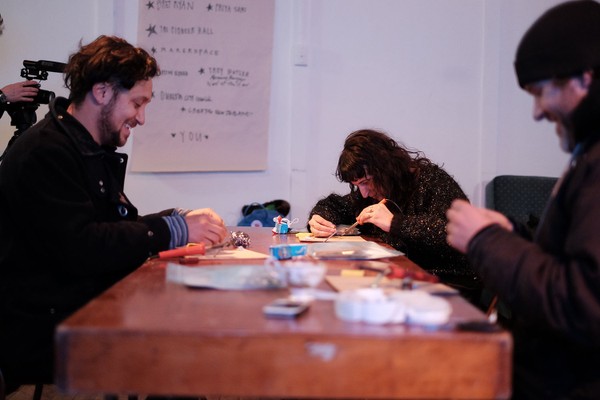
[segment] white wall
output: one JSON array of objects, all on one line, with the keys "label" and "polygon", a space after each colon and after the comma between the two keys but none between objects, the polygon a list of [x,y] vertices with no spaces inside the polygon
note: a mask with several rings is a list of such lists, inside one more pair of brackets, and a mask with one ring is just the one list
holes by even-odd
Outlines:
[{"label": "white wall", "polygon": [[[508,173],[558,176],[568,157],[559,151],[553,127],[546,123],[536,123],[531,119],[532,100],[517,87],[512,65],[516,45],[524,32],[537,16],[559,1],[551,0],[276,0],[268,170],[262,172],[149,174],[129,173],[125,190],[143,214],[174,206],[191,208],[212,207],[232,226],[239,220],[241,206],[250,202],[283,198],[292,202],[292,214],[305,224],[307,214],[316,200],[332,191],[347,192],[347,186],[336,181],[333,175],[344,138],[351,131],[367,127],[382,129],[409,147],[419,149],[454,175],[474,203],[483,204],[482,187],[495,175]],[[100,34],[117,34],[135,43],[137,26],[137,0],[1,0],[0,12],[5,22],[5,32],[0,37],[0,86],[18,80],[23,59],[65,61],[81,39],[86,43]],[[0,122],[0,150],[4,148],[14,129],[5,115]],[[307,46],[308,66],[293,65],[292,52],[298,46]],[[65,96],[59,74],[52,74],[42,87]],[[47,109],[42,105],[38,113],[40,119]],[[141,126],[133,136],[144,134]]]}]

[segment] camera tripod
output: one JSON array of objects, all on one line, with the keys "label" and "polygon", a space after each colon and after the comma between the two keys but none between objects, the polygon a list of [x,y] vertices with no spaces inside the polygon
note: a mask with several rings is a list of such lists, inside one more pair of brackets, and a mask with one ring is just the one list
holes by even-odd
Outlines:
[{"label": "camera tripod", "polygon": [[15,103],[8,106],[6,110],[11,118],[11,126],[15,126],[17,128],[9,141],[4,151],[0,157],[0,163],[3,160],[9,148],[24,131],[36,123],[37,119],[36,111],[39,106],[37,103]]}]

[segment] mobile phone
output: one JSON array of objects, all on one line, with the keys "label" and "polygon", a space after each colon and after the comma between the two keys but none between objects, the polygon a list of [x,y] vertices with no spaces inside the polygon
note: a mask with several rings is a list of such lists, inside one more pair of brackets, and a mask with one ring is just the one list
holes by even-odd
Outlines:
[{"label": "mobile phone", "polygon": [[276,318],[294,318],[298,316],[304,312],[308,309],[308,303],[297,301],[289,300],[291,299],[282,298],[281,299],[277,299],[268,304],[263,307],[263,312],[267,317]]},{"label": "mobile phone", "polygon": [[500,326],[496,324],[490,322],[486,320],[473,320],[471,321],[465,321],[457,323],[457,329],[464,331],[484,332],[491,333],[498,332],[502,330]]}]

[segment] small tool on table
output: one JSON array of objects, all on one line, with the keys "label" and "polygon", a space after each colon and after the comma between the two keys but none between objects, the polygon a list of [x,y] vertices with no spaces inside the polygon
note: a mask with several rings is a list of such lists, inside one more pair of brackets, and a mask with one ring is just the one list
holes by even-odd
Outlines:
[{"label": "small tool on table", "polygon": [[231,232],[229,239],[211,246],[207,246],[203,243],[191,243],[185,246],[179,247],[169,250],[162,251],[150,258],[157,258],[161,259],[172,258],[176,258],[195,255],[204,255],[209,251],[217,249],[220,249],[231,246],[236,247],[242,247],[246,248],[250,246],[250,239],[248,234],[240,231]]},{"label": "small tool on table", "polygon": [[392,271],[391,267],[389,267],[385,269],[380,271],[377,275],[375,279],[371,284],[370,286],[373,288],[377,288],[379,287],[382,280],[387,275]]},{"label": "small tool on table", "polygon": [[225,247],[231,244],[231,241],[227,241],[211,246],[207,246],[203,243],[191,244],[173,249],[169,250],[162,251],[158,253],[157,258],[161,259],[170,258],[175,258],[188,256],[195,255],[205,255],[208,250],[217,249]]},{"label": "small tool on table", "polygon": [[[339,236],[344,236],[345,234],[358,226],[358,221],[355,222],[355,223],[348,227],[342,230],[338,235]],[[326,242],[337,233],[337,230],[336,230],[325,239],[324,242]]]},{"label": "small tool on table", "polygon": [[[339,236],[343,236],[350,232],[355,228],[358,226],[359,222],[357,220],[355,223],[341,231],[338,235]],[[323,241],[326,242],[337,233],[337,229]],[[385,198],[378,202],[380,203],[377,204],[385,204],[387,200]]]}]

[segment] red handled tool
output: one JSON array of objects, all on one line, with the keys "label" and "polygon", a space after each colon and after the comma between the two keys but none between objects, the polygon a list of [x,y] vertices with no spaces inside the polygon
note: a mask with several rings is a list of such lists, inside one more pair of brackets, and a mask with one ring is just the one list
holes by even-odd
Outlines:
[{"label": "red handled tool", "polygon": [[425,271],[413,270],[408,269],[391,264],[388,264],[385,268],[379,267],[373,267],[366,265],[359,265],[360,269],[376,271],[379,273],[373,286],[378,286],[380,281],[384,276],[388,279],[401,279],[403,282],[403,287],[406,286],[407,288],[411,287],[413,281],[420,281],[434,283],[438,283],[440,278]]},{"label": "red handled tool", "polygon": [[418,271],[410,270],[400,267],[391,265],[389,267],[391,271],[385,276],[391,279],[402,279],[409,278],[413,280],[420,281],[435,283],[439,282],[439,278],[436,276],[424,271]]},{"label": "red handled tool", "polygon": [[160,259],[171,258],[176,258],[195,255],[205,255],[208,251],[225,247],[232,245],[232,241],[230,240],[224,242],[210,246],[207,246],[203,243],[191,243],[185,246],[180,247],[173,249],[160,252],[158,254],[156,257]]},{"label": "red handled tool", "polygon": [[158,258],[160,259],[181,257],[195,255],[204,255],[207,249],[204,243],[199,243],[197,244],[191,244],[186,246],[180,247],[174,249],[158,252]]}]

